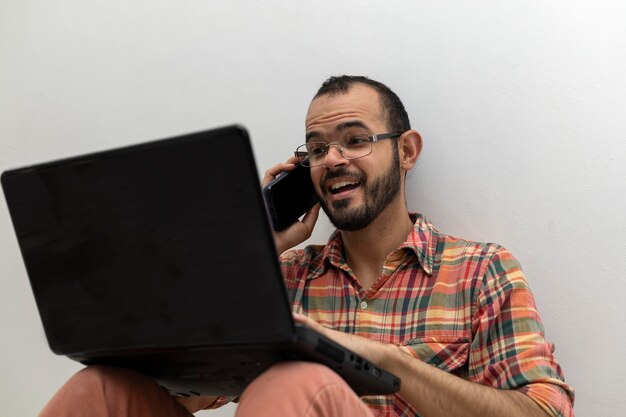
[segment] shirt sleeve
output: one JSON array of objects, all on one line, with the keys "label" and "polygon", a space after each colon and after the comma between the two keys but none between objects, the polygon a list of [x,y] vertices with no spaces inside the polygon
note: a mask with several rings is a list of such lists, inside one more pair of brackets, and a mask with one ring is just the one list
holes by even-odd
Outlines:
[{"label": "shirt sleeve", "polygon": [[505,249],[499,248],[488,262],[477,299],[472,320],[472,332],[474,336],[470,346],[469,363],[469,380],[502,389],[514,389],[527,395],[551,416],[573,417],[574,391],[564,380],[562,371],[553,354],[554,346],[545,340],[544,329],[537,311],[535,301],[519,264],[512,254]]},{"label": "shirt sleeve", "polygon": [[290,303],[294,312],[301,312],[301,305],[300,301],[308,272],[309,272],[311,256],[311,248],[308,247],[304,250],[290,250],[282,254],[280,258],[281,271],[283,275],[285,285]]}]

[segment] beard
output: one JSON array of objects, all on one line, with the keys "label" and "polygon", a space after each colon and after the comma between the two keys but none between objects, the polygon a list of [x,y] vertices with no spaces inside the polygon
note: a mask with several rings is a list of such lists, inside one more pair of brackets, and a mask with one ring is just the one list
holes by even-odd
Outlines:
[{"label": "beard", "polygon": [[396,197],[400,190],[400,180],[401,176],[399,164],[399,153],[396,147],[394,157],[389,169],[376,180],[370,183],[365,175],[361,173],[354,173],[342,167],[334,171],[330,171],[324,176],[322,184],[329,179],[349,175],[356,177],[364,191],[364,203],[360,207],[348,208],[351,199],[343,199],[329,203],[320,195],[320,204],[333,225],[337,228],[344,231],[355,231],[363,229],[375,220]]}]

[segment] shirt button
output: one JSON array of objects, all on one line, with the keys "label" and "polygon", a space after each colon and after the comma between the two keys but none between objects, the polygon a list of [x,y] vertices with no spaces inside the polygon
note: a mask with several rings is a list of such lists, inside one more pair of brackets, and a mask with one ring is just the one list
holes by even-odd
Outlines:
[{"label": "shirt button", "polygon": [[361,309],[363,310],[367,309],[368,305],[369,304],[365,301],[362,301],[360,304]]}]

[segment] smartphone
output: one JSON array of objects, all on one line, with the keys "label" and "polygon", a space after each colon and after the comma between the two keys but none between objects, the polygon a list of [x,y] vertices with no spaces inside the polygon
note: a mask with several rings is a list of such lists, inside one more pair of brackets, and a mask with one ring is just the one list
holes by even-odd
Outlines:
[{"label": "smartphone", "polygon": [[274,231],[280,231],[285,229],[295,222],[318,202],[318,198],[311,180],[310,173],[310,168],[297,163],[295,169],[281,173],[263,188],[263,195],[273,227]]}]

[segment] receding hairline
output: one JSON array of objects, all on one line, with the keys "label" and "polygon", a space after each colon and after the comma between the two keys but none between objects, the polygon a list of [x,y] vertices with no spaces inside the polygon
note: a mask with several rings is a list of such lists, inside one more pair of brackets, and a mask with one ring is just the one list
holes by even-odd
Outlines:
[{"label": "receding hairline", "polygon": [[317,100],[325,98],[325,97],[332,98],[348,94],[358,85],[365,87],[372,91],[376,94],[378,105],[378,109],[381,119],[389,129],[391,126],[389,112],[384,105],[383,100],[383,94],[373,86],[365,82],[355,80],[346,85],[346,88],[330,90],[331,91],[318,92],[313,98],[310,103],[307,112],[307,116],[312,104]]}]

